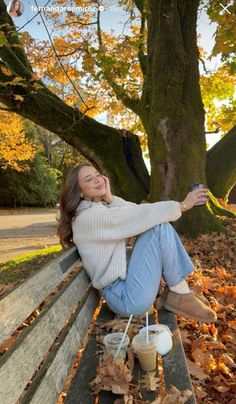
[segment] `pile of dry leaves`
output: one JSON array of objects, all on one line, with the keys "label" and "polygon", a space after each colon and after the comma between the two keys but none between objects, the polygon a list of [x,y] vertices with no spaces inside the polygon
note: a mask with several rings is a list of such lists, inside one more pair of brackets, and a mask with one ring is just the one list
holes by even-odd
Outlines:
[{"label": "pile of dry leaves", "polygon": [[[235,391],[236,387],[235,376],[236,365],[234,359],[236,344],[236,314],[235,307],[236,287],[233,282],[236,268],[236,224],[234,220],[227,219],[228,226],[225,234],[204,234],[193,240],[182,238],[184,244],[195,265],[196,270],[189,278],[191,288],[207,297],[212,308],[217,311],[218,319],[216,323],[208,325],[184,319],[179,316],[178,323],[182,338],[194,389],[198,403],[206,404],[210,403],[219,404],[225,403],[236,404]],[[133,370],[134,360],[132,350],[128,348],[128,358],[126,362],[120,358],[114,362],[111,355],[107,356],[101,355],[96,377],[89,385],[96,395],[101,389],[124,395],[115,401],[116,404],[128,404],[149,403],[141,397],[141,387],[147,390],[159,390],[157,399],[148,402],[154,404],[175,404],[185,403],[191,394],[188,390],[181,392],[172,386],[167,392],[164,387],[162,371],[158,374],[148,371],[144,379],[133,382]],[[111,321],[99,326],[100,330],[97,341],[101,349],[103,328],[108,332],[124,331],[128,319]],[[134,317],[128,332],[131,339],[144,325],[144,321],[137,321]],[[162,366],[158,366],[159,371]]]},{"label": "pile of dry leaves", "polygon": [[227,229],[225,234],[218,234],[214,233],[200,235],[196,240],[189,240],[183,239],[183,243],[195,265],[196,271],[189,278],[190,284],[193,289],[199,293],[203,294],[209,301],[211,306],[217,313],[218,319],[216,323],[209,325],[186,320],[179,318],[178,323],[180,329],[185,350],[188,359],[188,363],[193,385],[198,402],[205,404],[213,402],[217,404],[227,403],[236,404],[235,393],[236,385],[235,372],[236,366],[235,362],[236,340],[236,312],[235,308],[236,288],[235,284],[236,262],[236,222],[232,219],[226,219],[228,224]]}]

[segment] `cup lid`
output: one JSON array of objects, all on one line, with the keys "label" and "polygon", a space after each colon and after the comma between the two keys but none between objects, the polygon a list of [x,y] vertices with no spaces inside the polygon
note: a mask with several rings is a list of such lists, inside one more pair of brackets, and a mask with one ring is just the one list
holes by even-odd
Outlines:
[{"label": "cup lid", "polygon": [[[168,332],[170,335],[171,337],[172,335],[172,333],[170,329],[167,325],[163,324],[153,324],[148,326],[148,331],[152,333],[158,333],[164,331]],[[146,327],[142,327],[139,332],[140,334],[145,333],[146,333]]]},{"label": "cup lid", "polygon": [[[112,333],[105,336],[103,340],[104,344],[107,345],[116,347],[120,345],[122,339],[124,334],[120,332],[121,333],[117,332],[116,333]],[[123,342],[121,346],[126,346],[129,344],[130,340],[128,335],[126,334]]]}]

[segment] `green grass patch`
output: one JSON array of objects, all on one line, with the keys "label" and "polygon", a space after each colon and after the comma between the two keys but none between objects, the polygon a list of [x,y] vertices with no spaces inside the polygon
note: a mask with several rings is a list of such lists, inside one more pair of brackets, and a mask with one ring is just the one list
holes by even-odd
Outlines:
[{"label": "green grass patch", "polygon": [[0,284],[14,283],[20,280],[25,279],[34,272],[36,271],[53,259],[60,255],[62,248],[60,245],[55,245],[39,250],[29,253],[18,256],[0,265]]}]

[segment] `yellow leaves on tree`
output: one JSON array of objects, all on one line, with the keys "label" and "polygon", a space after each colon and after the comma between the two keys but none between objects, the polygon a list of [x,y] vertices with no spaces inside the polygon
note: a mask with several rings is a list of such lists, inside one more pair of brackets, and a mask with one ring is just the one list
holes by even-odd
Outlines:
[{"label": "yellow leaves on tree", "polygon": [[6,169],[4,168],[10,167],[18,171],[23,171],[26,167],[26,161],[31,160],[34,156],[36,151],[34,146],[25,136],[23,120],[18,115],[11,113],[11,115],[7,112],[2,111],[0,114],[1,123],[0,134],[0,167]]},{"label": "yellow leaves on tree", "polygon": [[230,130],[232,126],[232,122],[234,122],[236,118],[235,107],[236,102],[235,99],[235,89],[236,81],[235,76],[231,75],[229,67],[222,67],[212,74],[208,76],[201,76],[200,82],[201,86],[201,91],[203,100],[207,114],[207,128],[209,131],[213,131],[219,128],[225,133]]}]

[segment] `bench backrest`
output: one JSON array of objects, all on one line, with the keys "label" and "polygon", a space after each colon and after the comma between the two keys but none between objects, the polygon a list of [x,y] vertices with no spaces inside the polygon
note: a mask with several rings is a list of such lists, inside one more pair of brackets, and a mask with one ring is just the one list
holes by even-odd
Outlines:
[{"label": "bench backrest", "polygon": [[63,387],[66,378],[88,328],[99,300],[99,296],[93,288],[82,266],[77,250],[73,248],[63,253],[14,289],[0,300],[0,347],[3,352],[3,347],[9,345],[9,349],[4,352],[0,359],[0,401],[5,404],[26,403],[41,403],[54,404]]}]

